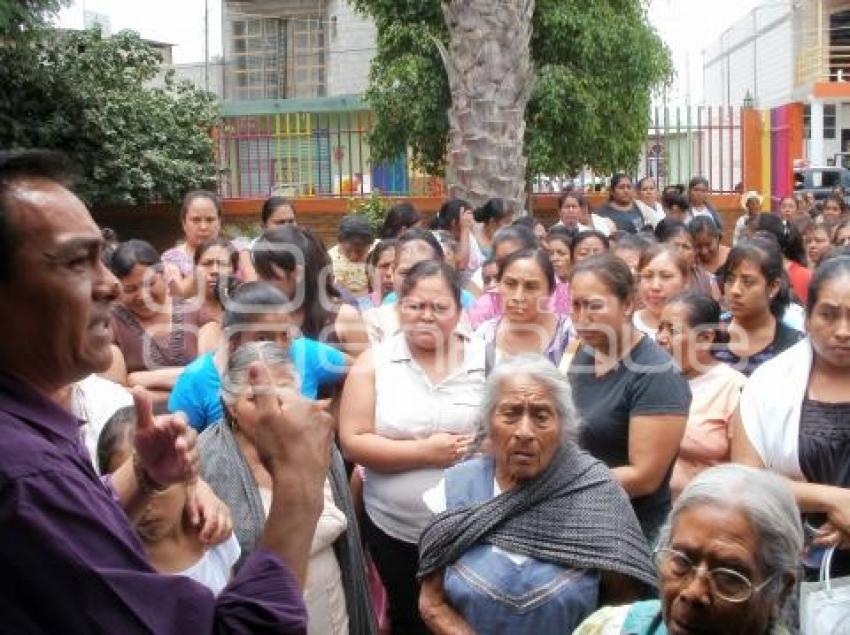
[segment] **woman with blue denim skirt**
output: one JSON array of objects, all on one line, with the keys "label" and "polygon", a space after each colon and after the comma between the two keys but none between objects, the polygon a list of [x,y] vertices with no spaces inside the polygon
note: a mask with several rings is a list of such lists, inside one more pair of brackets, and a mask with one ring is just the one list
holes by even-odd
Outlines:
[{"label": "woman with blue denim skirt", "polygon": [[424,531],[420,539],[420,614],[431,632],[439,634],[503,633],[544,635],[569,633],[604,601],[615,602],[642,595],[656,586],[648,546],[626,495],[605,465],[579,449],[575,442],[577,414],[567,381],[544,356],[524,353],[496,365],[487,382],[481,415],[486,427],[488,452],[447,470],[444,479],[422,496],[429,508],[439,514]]}]

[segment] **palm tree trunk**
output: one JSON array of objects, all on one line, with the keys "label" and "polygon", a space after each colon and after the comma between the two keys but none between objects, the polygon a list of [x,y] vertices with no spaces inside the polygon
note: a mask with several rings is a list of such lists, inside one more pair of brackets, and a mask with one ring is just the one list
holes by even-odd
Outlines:
[{"label": "palm tree trunk", "polygon": [[516,211],[524,210],[527,160],[523,153],[526,107],[534,82],[530,48],[534,0],[452,0],[442,5],[450,36],[449,49],[439,46],[448,77],[452,101],[448,114],[450,125],[446,177],[451,196],[465,199],[476,208],[492,197],[504,198]]}]

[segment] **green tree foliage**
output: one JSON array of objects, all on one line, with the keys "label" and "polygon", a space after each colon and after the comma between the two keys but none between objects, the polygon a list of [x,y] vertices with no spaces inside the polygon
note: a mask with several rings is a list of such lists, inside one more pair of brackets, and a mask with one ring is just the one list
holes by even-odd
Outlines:
[{"label": "green tree foliage", "polygon": [[99,30],[63,31],[47,28],[31,22],[0,42],[0,125],[0,147],[41,147],[65,151],[80,169],[82,178],[76,189],[91,204],[134,204],[157,200],[178,200],[187,189],[212,186],[215,178],[214,145],[210,133],[218,118],[214,96],[185,83],[176,83],[170,74],[151,87],[160,72],[160,55],[135,33],[127,30],[110,37],[103,37]]},{"label": "green tree foliage", "polygon": [[[669,80],[673,70],[668,50],[648,22],[643,0],[536,0],[532,40],[532,53],[537,81],[526,112],[525,154],[529,157],[528,173],[574,173],[586,165],[601,171],[612,171],[635,164],[649,125],[652,92]],[[411,148],[415,164],[434,175],[443,171],[449,125],[447,115],[450,99],[447,77],[433,39],[446,43],[448,35],[439,0],[354,0],[354,6],[374,19],[378,30],[378,51],[371,68],[367,98],[376,115],[377,123],[371,139],[373,155],[379,160],[390,159]]]},{"label": "green tree foliage", "polygon": [[64,5],[69,4],[71,0],[0,0],[0,36],[6,36],[10,34],[19,34],[23,29],[43,25],[48,16],[56,12]]},{"label": "green tree foliage", "polygon": [[379,234],[390,206],[386,199],[377,191],[373,191],[368,198],[351,198],[349,201],[349,208],[352,213],[361,214],[365,216],[369,224],[376,236]]}]

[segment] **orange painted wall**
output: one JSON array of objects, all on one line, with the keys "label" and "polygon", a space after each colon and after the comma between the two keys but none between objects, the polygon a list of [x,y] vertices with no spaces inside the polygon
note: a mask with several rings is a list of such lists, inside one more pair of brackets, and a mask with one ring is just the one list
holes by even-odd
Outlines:
[{"label": "orange painted wall", "polygon": [[850,98],[850,84],[843,82],[816,82],[813,87],[813,95],[817,98]]},{"label": "orange painted wall", "polygon": [[761,138],[762,124],[761,112],[754,109],[745,109],[742,114],[743,120],[743,177],[744,189],[747,191],[751,190],[762,191],[766,189],[762,174],[762,142]]}]

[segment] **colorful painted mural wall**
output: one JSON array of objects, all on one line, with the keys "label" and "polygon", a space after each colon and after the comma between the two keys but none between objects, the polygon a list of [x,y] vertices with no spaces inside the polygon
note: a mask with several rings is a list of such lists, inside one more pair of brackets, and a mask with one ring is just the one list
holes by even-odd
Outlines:
[{"label": "colorful painted mural wall", "polygon": [[755,190],[760,192],[764,198],[764,210],[777,209],[780,199],[793,193],[793,171],[795,163],[803,158],[803,104],[793,103],[763,111],[751,109],[745,111],[743,117],[744,139],[744,190]]}]

